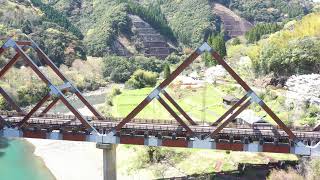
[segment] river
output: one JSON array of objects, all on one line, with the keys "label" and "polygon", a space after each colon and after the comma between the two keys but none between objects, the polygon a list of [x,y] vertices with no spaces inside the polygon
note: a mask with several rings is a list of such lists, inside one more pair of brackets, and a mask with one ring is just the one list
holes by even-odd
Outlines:
[{"label": "river", "polygon": [[44,163],[40,157],[34,155],[35,147],[31,144],[25,140],[21,139],[12,139],[0,138],[0,179],[3,180],[54,180],[55,178],[48,168],[46,167]]}]

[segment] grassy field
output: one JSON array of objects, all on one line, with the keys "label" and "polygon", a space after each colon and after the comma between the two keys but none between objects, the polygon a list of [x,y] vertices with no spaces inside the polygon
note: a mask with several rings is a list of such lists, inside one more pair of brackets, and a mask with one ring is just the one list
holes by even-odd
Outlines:
[{"label": "grassy field", "polygon": [[[202,122],[213,122],[221,115],[226,111],[226,107],[222,103],[222,97],[225,95],[219,87],[215,87],[212,85],[208,85],[200,88],[186,88],[184,89],[171,87],[167,88],[167,91],[176,101],[195,121]],[[118,117],[124,117],[138,105],[154,88],[143,88],[145,89],[133,90],[123,90],[122,93],[114,98],[113,101],[114,106],[112,108],[113,116]],[[168,119],[172,119],[171,115],[167,112],[161,104],[155,99],[144,109],[139,113],[137,117],[141,118]],[[178,111],[175,112],[180,115]]]}]

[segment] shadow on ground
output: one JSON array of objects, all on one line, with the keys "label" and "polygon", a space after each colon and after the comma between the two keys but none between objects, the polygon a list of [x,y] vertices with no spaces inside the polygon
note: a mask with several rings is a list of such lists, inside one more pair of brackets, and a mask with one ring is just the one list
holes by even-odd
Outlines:
[{"label": "shadow on ground", "polygon": [[187,176],[181,177],[176,177],[157,179],[160,180],[249,180],[247,179],[254,180],[266,180],[270,173],[272,169],[287,169],[290,167],[294,168],[298,166],[298,161],[278,161],[280,162],[265,164],[239,164],[238,169],[238,170],[229,171],[221,172],[215,172],[204,174],[195,174]]}]

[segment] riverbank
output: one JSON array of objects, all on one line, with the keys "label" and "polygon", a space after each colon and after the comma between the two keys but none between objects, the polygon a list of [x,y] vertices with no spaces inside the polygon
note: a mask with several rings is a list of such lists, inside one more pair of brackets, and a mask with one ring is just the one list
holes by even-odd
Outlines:
[{"label": "riverbank", "polygon": [[63,141],[50,140],[32,139],[27,138],[28,142],[32,143],[36,148],[34,154],[42,158],[46,165],[50,170],[57,180],[70,180],[74,179],[79,180],[92,179],[97,180],[102,179],[102,150],[96,148],[94,143],[83,142]]}]

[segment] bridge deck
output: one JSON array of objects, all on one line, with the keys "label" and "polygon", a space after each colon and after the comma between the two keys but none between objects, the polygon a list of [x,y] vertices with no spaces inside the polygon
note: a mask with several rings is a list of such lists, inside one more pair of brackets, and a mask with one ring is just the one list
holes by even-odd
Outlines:
[{"label": "bridge deck", "polygon": [[302,147],[297,145],[290,141],[288,135],[282,130],[269,126],[265,126],[254,128],[249,128],[245,126],[229,127],[225,128],[214,137],[208,137],[216,128],[215,126],[203,125],[191,125],[190,127],[194,133],[192,136],[188,135],[187,131],[174,121],[170,120],[138,119],[134,119],[123,127],[119,133],[114,132],[115,127],[122,120],[118,118],[108,118],[104,121],[97,120],[92,117],[86,117],[92,125],[99,131],[100,135],[96,135],[88,132],[81,122],[73,116],[55,115],[46,115],[43,117],[32,116],[29,120],[28,125],[20,130],[14,128],[25,116],[18,113],[3,113],[2,116],[7,124],[6,128],[0,131],[0,135],[7,137],[21,137],[64,140],[86,141],[116,144],[131,144],[153,146],[182,147],[216,149],[242,151],[259,152],[291,153],[303,155],[320,155],[320,146],[314,149],[308,148],[305,145],[316,145],[320,140],[320,132],[304,131],[292,131],[296,136],[305,143]]},{"label": "bridge deck", "polygon": [[[127,124],[122,128],[124,132],[132,132],[138,134],[142,132],[162,133],[165,135],[176,133],[177,136],[186,137],[186,132],[179,124],[172,120],[148,119],[135,119]],[[28,128],[32,128],[54,130],[72,130],[85,131],[85,128],[80,121],[73,116],[49,115],[44,116],[46,117],[31,117],[28,123]],[[249,128],[248,126],[237,126],[233,128],[229,127],[223,129],[219,134],[221,136],[228,135],[226,136],[241,137],[262,137],[266,138],[281,137],[281,139],[285,139],[289,137],[283,130],[279,129],[269,126],[265,126],[253,128]],[[116,118],[106,118],[106,121],[93,120],[93,117],[87,117],[92,125],[100,131],[99,132],[112,130],[120,121],[122,119]],[[216,129],[216,126],[198,125],[190,125],[190,127],[196,135],[208,135]],[[305,139],[320,140],[320,132],[315,132],[310,130],[308,131],[293,131],[296,136],[300,139]],[[24,115],[11,114],[10,116],[6,115],[1,115],[5,120],[13,126],[23,119]]]}]

